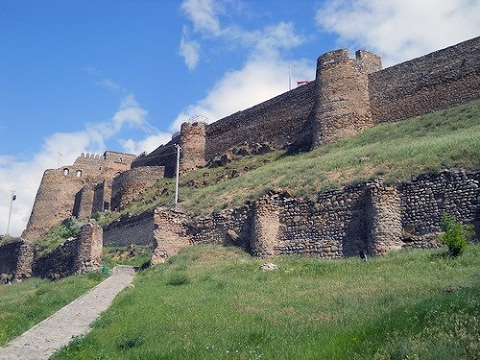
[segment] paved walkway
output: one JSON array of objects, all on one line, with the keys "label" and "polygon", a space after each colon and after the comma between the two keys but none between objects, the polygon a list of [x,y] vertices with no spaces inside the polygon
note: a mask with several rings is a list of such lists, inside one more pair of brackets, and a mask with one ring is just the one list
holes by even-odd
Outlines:
[{"label": "paved walkway", "polygon": [[68,344],[72,338],[78,336],[88,333],[90,329],[90,325],[100,314],[108,308],[112,301],[119,292],[132,282],[134,275],[134,271],[132,267],[122,266],[117,266],[112,272],[111,276],[85,294],[21,335],[17,338],[13,340],[5,347],[0,349],[0,360],[30,360],[47,359],[57,350]]}]

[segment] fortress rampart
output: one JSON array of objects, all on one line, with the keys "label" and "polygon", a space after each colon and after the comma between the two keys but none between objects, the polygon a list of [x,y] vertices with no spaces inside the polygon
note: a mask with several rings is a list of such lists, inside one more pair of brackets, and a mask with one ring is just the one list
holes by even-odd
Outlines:
[{"label": "fortress rampart", "polygon": [[480,97],[480,38],[475,38],[441,50],[437,51],[422,57],[369,74],[369,93],[371,110],[375,123],[398,121],[442,109],[451,107],[465,103]]},{"label": "fortress rampart", "polygon": [[45,170],[35,200],[30,219],[21,237],[30,240],[36,240],[49,228],[72,216],[80,217],[89,216],[94,212],[108,209],[110,205],[111,189],[112,178],[116,175],[130,169],[131,162],[135,159],[135,155],[113,152],[105,152],[102,156],[90,154],[81,154],[72,165],[64,166],[58,169]]},{"label": "fortress rampart", "polygon": [[207,126],[206,133],[206,160],[209,160],[223,153],[230,148],[245,143],[268,143],[274,148],[279,149],[297,142],[309,142],[310,127],[309,120],[313,107],[315,83],[313,82],[299,87],[249,109],[241,111],[219,120]]},{"label": "fortress rampart", "polygon": [[[206,126],[204,142],[199,136],[194,141],[202,146],[183,146],[182,158],[196,160],[184,162],[183,170],[189,170],[193,164],[200,166],[231,148],[246,143],[269,143],[273,149],[287,148],[310,150],[358,133],[375,124],[402,120],[461,104],[480,98],[480,36],[447,48],[382,70],[381,60],[377,55],[361,50],[357,51],[354,59],[350,58],[347,50],[336,50],[318,57],[316,79],[306,85],[300,86],[265,102],[226,117]],[[132,166],[161,165],[166,166],[166,176],[174,176],[176,152],[172,150],[173,144],[179,144],[183,135],[191,131],[191,127],[182,127],[180,134],[167,144],[158,148],[150,154],[133,162]]]},{"label": "fortress rampart", "polygon": [[[439,51],[381,70],[381,58],[365,51],[357,51],[355,58],[350,58],[346,50],[336,50],[318,57],[315,80],[248,109],[233,114],[208,125],[203,123],[183,124],[180,131],[166,144],[161,146],[148,155],[136,157],[130,154],[107,152],[102,156],[82,154],[73,165],[45,172],[40,185],[28,225],[22,236],[27,239],[36,239],[47,229],[70,216],[82,217],[111,207],[118,209],[133,199],[137,193],[157,180],[164,168],[164,176],[171,177],[175,176],[177,151],[175,145],[181,145],[180,170],[185,171],[206,165],[209,161],[234,147],[239,147],[246,143],[267,143],[271,149],[288,149],[292,151],[308,151],[360,132],[378,123],[398,121],[440,109],[447,108],[480,98],[480,36]],[[372,198],[369,204],[372,213],[380,211],[381,203],[391,209],[398,206],[397,201],[383,203]],[[364,233],[381,232],[381,227],[377,229],[360,227]],[[259,229],[265,227],[261,221],[254,226]],[[354,198],[360,196],[354,192],[348,196]],[[331,225],[327,220],[324,224],[326,229]],[[391,218],[392,224],[399,221],[395,218]],[[258,207],[257,212],[265,211]]]}]

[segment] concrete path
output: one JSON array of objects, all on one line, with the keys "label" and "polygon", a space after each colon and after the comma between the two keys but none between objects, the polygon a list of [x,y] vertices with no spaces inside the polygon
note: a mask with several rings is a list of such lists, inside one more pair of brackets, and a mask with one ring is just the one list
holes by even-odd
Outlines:
[{"label": "concrete path", "polygon": [[132,282],[134,275],[134,268],[126,266],[117,266],[112,272],[111,276],[85,294],[21,335],[17,338],[13,340],[5,347],[0,349],[0,360],[28,360],[47,359],[57,350],[68,344],[74,337],[83,335],[89,332],[91,323],[104,311],[108,308],[112,301],[119,292]]}]

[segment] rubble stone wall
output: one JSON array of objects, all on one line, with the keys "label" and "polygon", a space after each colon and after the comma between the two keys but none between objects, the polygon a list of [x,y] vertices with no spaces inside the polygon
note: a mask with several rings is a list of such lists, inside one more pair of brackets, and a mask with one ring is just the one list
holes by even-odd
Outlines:
[{"label": "rubble stone wall", "polygon": [[134,244],[135,245],[153,245],[154,241],[154,226],[153,211],[149,211],[138,215],[130,216],[123,216],[118,220],[109,224],[103,228],[103,244],[106,246],[126,246]]},{"label": "rubble stone wall", "polygon": [[55,280],[68,276],[94,270],[99,268],[102,257],[102,251],[103,247],[102,240],[102,228],[96,224],[93,219],[91,223],[83,225],[77,238],[70,239],[53,251],[43,256],[35,257],[32,268],[32,276],[52,279]]},{"label": "rubble stone wall", "polygon": [[475,225],[477,239],[480,235],[480,171],[468,173],[454,169],[435,174],[425,174],[408,183],[389,185],[379,181],[359,184],[338,189],[333,189],[320,193],[315,201],[290,197],[283,193],[271,193],[257,201],[238,208],[216,213],[211,217],[192,218],[180,213],[165,213],[158,209],[156,217],[163,220],[156,231],[163,229],[162,236],[155,235],[157,247],[161,247],[165,257],[169,255],[169,247],[176,250],[185,246],[201,243],[237,245],[257,256],[267,257],[282,254],[306,254],[328,258],[340,258],[364,254],[379,255],[404,247],[428,248],[441,246],[438,239],[441,218],[444,212],[453,215],[461,222]]}]

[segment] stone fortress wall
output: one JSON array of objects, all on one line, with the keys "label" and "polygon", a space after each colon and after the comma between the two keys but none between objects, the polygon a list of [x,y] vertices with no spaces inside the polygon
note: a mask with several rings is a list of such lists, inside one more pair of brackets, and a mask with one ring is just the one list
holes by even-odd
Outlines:
[{"label": "stone fortress wall", "polygon": [[181,154],[181,169],[188,170],[195,164],[200,166],[229,149],[247,143],[269,143],[273,149],[288,148],[310,150],[358,133],[375,124],[402,120],[464,103],[480,97],[480,36],[447,48],[385,69],[381,69],[381,58],[363,50],[356,51],[355,58],[350,58],[347,50],[336,50],[318,57],[315,80],[248,109],[233,114],[210,124],[195,124],[201,130],[191,133],[192,125],[184,127],[169,143],[158,148],[150,154],[134,161],[131,166],[160,165],[166,167],[166,176],[174,176],[176,153],[172,146],[179,143],[183,150]]},{"label": "stone fortress wall", "polygon": [[480,238],[480,171],[468,173],[458,169],[443,171],[437,174],[424,174],[406,183],[388,185],[379,180],[326,191],[318,194],[316,201],[290,197],[288,193],[272,192],[258,200],[237,208],[223,211],[204,218],[192,218],[185,214],[159,208],[155,210],[155,253],[154,262],[160,263],[183,247],[201,243],[239,246],[256,256],[268,257],[283,254],[308,254],[325,258],[339,258],[361,254],[378,255],[400,248],[427,248],[440,246],[438,237],[442,215],[448,213],[455,216],[458,221],[475,225],[476,239]]},{"label": "stone fortress wall", "polygon": [[[200,122],[183,124],[180,131],[170,142],[143,156],[108,152],[102,156],[82,155],[73,165],[45,172],[40,184],[30,220],[22,237],[34,240],[46,229],[71,216],[82,217],[97,211],[112,208],[119,209],[141,191],[163,176],[173,176],[176,170],[176,144],[182,148],[180,166],[185,171],[205,165],[208,161],[233,147],[248,143],[268,143],[271,148],[279,148],[309,150],[357,133],[377,123],[397,121],[466,102],[480,97],[480,38],[474,38],[443,50],[382,70],[380,57],[364,51],[357,51],[355,58],[349,58],[347,50],[336,50],[323,55],[318,59],[316,77],[313,81],[246,110],[238,112],[208,125]],[[384,227],[363,219],[373,219],[383,213],[396,228],[396,233],[411,233],[414,239],[423,233],[411,218],[417,212],[401,213],[390,211],[410,203],[408,185],[404,188],[385,188],[381,194],[398,194],[390,198],[374,197],[375,189],[369,190],[373,196],[367,197],[365,187],[353,187],[320,194],[318,205],[304,204],[303,200],[278,197],[254,208],[235,210],[235,214],[242,214],[251,220],[228,220],[214,216],[214,224],[228,223],[231,231],[223,230],[211,238],[225,243],[225,233],[235,242],[247,241],[238,233],[255,234],[254,238],[263,239],[248,245],[255,254],[266,254],[281,248],[287,253],[296,247],[287,239],[308,238],[312,241],[328,238],[336,244],[329,247],[338,256],[353,254],[359,250],[376,251],[375,239],[365,244],[365,239],[374,239],[372,234],[385,233]],[[264,247],[257,244],[268,241],[269,237],[279,239],[279,244]],[[280,223],[278,228],[262,218],[263,212]],[[203,241],[200,221],[197,235],[191,242]],[[333,225],[337,219],[342,219],[345,228],[339,229]],[[153,222],[148,216],[145,222],[150,229]],[[437,217],[429,232],[438,228]],[[341,234],[341,240],[332,233]],[[152,239],[150,235],[140,238]]]},{"label": "stone fortress wall", "polygon": [[102,156],[90,154],[81,154],[73,164],[56,169],[45,170],[38,189],[30,218],[22,237],[29,240],[36,240],[49,228],[72,216],[80,217],[89,216],[95,212],[110,208],[112,188],[112,180],[115,175],[123,173],[129,170],[135,155],[107,151]]},{"label": "stone fortress wall", "polygon": [[0,246],[0,273],[3,281],[7,280],[19,280],[33,276],[55,280],[75,274],[79,274],[100,269],[103,250],[103,229],[92,220],[89,223],[82,226],[77,237],[70,239],[50,253],[44,254],[40,254],[30,243],[23,240]]}]

